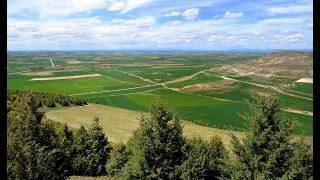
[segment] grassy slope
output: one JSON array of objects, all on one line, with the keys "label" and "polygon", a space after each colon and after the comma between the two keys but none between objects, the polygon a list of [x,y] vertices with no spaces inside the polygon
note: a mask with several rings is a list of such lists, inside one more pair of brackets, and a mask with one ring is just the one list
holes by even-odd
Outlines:
[{"label": "grassy slope", "polygon": [[[140,113],[137,111],[128,110],[119,108],[94,104],[91,104],[87,106],[67,108],[54,108],[46,113],[46,117],[52,120],[63,123],[67,122],[71,127],[78,128],[82,123],[85,127],[89,127],[94,117],[99,117],[101,126],[102,126],[109,140],[117,143],[122,141],[125,142],[131,137],[133,130],[139,127],[139,123],[138,118],[140,117]],[[230,138],[228,135],[228,131],[219,129],[202,126],[196,124],[188,121],[181,121],[184,126],[184,135],[187,137],[199,136],[205,139],[210,139],[213,135],[217,135],[221,136],[226,145],[230,145]],[[232,132],[241,137],[243,133],[239,132]]]}]

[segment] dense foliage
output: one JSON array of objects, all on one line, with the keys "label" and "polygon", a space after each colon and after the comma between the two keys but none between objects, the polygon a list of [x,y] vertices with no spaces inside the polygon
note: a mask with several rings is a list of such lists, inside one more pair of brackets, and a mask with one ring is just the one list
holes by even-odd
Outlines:
[{"label": "dense foliage", "polygon": [[247,120],[248,131],[245,137],[241,142],[236,136],[232,135],[232,139],[233,151],[236,156],[236,161],[231,170],[230,175],[230,179],[307,179],[313,179],[313,161],[312,148],[301,139],[293,139],[292,132],[296,129],[297,125],[296,121],[286,119],[280,114],[281,108],[277,96],[258,96],[257,101],[259,106],[258,108],[251,105],[251,114],[243,117]]},{"label": "dense foliage", "polygon": [[83,105],[87,105],[88,101],[89,100],[84,99],[80,99],[70,96],[66,95],[56,94],[44,92],[35,92],[19,90],[7,90],[7,100],[11,101],[15,101],[13,99],[17,97],[17,96],[21,97],[25,96],[29,94],[33,95],[35,99],[35,103],[40,107],[43,106],[52,107],[56,107],[55,103],[58,103],[62,105],[63,106],[68,106],[71,104],[78,105],[76,106]]},{"label": "dense foliage", "polygon": [[[76,130],[70,130],[66,124],[61,124],[53,123],[45,118],[43,114],[37,110],[40,107],[41,97],[37,96],[38,94],[19,91],[9,91],[7,101],[7,153],[7,179],[65,179],[70,175],[87,175],[94,176],[106,174],[105,166],[107,162],[109,151],[109,144],[101,126],[99,124],[99,119],[95,118],[91,126],[88,131],[83,127]],[[65,98],[60,100],[67,101]]]}]

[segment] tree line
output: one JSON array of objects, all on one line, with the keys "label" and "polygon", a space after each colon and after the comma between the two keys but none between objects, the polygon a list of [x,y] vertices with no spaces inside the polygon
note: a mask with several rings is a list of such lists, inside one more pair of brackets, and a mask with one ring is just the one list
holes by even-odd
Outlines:
[{"label": "tree line", "polygon": [[296,121],[284,118],[281,114],[281,108],[277,96],[261,96],[257,98],[258,107],[250,105],[251,113],[243,116],[247,121],[247,127],[244,138],[240,139],[230,132],[232,148],[229,152],[218,135],[207,141],[198,137],[187,139],[182,134],[183,128],[177,115],[164,103],[159,99],[149,106],[150,117],[143,116],[139,119],[140,127],[133,134],[127,143],[119,143],[112,147],[104,134],[98,118],[94,119],[90,128],[86,129],[82,126],[77,129],[71,129],[65,124],[54,123],[46,118],[38,109],[37,96],[32,92],[16,93],[10,92],[8,98],[7,122],[8,126],[7,134],[8,138],[7,173],[7,179],[65,179],[69,176],[75,175],[82,176],[94,176],[107,175],[119,179],[221,179],[313,179],[313,161],[312,146],[301,138],[293,138],[292,133],[298,126]]},{"label": "tree line", "polygon": [[34,96],[35,104],[35,106],[41,107],[45,106],[50,107],[56,107],[56,103],[57,103],[63,106],[68,106],[71,104],[75,104],[73,105],[80,106],[87,105],[90,101],[86,99],[81,99],[66,95],[57,94],[44,92],[34,92],[27,90],[7,90],[7,100],[11,102],[14,102],[16,98],[21,98],[30,94]]}]

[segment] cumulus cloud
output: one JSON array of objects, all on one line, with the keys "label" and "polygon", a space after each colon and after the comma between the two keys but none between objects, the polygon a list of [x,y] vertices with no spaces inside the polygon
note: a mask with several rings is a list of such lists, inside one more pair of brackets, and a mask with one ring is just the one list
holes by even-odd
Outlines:
[{"label": "cumulus cloud", "polygon": [[171,11],[173,12],[165,14],[165,18],[166,17],[178,16],[182,13],[181,12]]},{"label": "cumulus cloud", "polygon": [[108,9],[108,11],[117,11],[121,10],[125,7],[125,3],[122,1],[118,1],[120,2],[116,2],[111,5]]},{"label": "cumulus cloud", "polygon": [[244,16],[244,14],[242,12],[232,13],[229,11],[228,11],[223,15],[219,15],[219,14],[214,16],[213,18],[215,19],[218,18],[239,18]]},{"label": "cumulus cloud", "polygon": [[178,26],[182,24],[182,21],[172,21],[170,22],[165,22],[165,25],[168,26]]},{"label": "cumulus cloud", "polygon": [[290,35],[278,35],[274,37],[276,41],[277,40],[279,42],[296,42],[303,38],[303,35],[300,33],[296,34]]},{"label": "cumulus cloud", "polygon": [[87,12],[92,10],[101,9],[105,8],[107,4],[105,0],[51,0],[45,0],[47,1],[39,0],[16,0],[15,3],[9,5],[7,9],[12,9],[17,8],[19,12],[26,10],[30,12],[34,12],[39,14],[41,18],[45,18],[55,16],[67,16],[71,14],[82,12]]},{"label": "cumulus cloud", "polygon": [[132,10],[142,6],[153,1],[156,1],[154,0],[127,0],[127,1],[124,8],[123,9],[123,10],[119,13],[124,14]]},{"label": "cumulus cloud", "polygon": [[184,11],[181,15],[183,17],[188,20],[194,20],[199,14],[199,8],[190,8],[192,9],[188,9]]},{"label": "cumulus cloud", "polygon": [[139,27],[149,27],[156,23],[156,19],[153,17],[145,17],[141,18],[133,20],[129,20],[125,21],[125,24],[132,25]]},{"label": "cumulus cloud", "polygon": [[265,19],[258,22],[258,23],[265,24],[284,24],[297,23],[302,22],[307,18],[303,17],[298,17],[300,18],[275,18]]},{"label": "cumulus cloud", "polygon": [[294,34],[301,33],[299,31],[295,30],[285,30],[278,32],[281,34]]},{"label": "cumulus cloud", "polygon": [[285,14],[294,13],[298,13],[313,12],[313,5],[311,4],[307,4],[309,5],[295,5],[283,7],[276,7],[268,8],[267,11],[268,12],[272,14]]}]

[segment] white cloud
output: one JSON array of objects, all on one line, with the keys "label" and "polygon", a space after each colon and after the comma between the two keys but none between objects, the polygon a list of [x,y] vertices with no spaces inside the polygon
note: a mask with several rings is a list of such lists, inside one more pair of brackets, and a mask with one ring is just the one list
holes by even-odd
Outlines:
[{"label": "white cloud", "polygon": [[124,14],[132,10],[142,6],[153,1],[156,1],[154,0],[127,0],[126,5],[121,12],[121,14]]},{"label": "white cloud", "polygon": [[172,21],[170,22],[165,22],[165,25],[168,26],[178,26],[182,24],[182,21]]},{"label": "white cloud", "polygon": [[113,19],[112,18],[111,23],[120,23],[125,22],[125,19]]},{"label": "white cloud", "polygon": [[309,24],[308,24],[307,28],[310,30],[313,30],[313,23]]},{"label": "white cloud", "polygon": [[279,33],[281,34],[292,34],[301,33],[295,30],[284,30]]},{"label": "white cloud", "polygon": [[277,40],[279,42],[296,42],[303,38],[303,35],[300,33],[296,34],[290,35],[278,35],[274,37],[276,41]]},{"label": "white cloud", "polygon": [[125,7],[125,3],[122,1],[118,1],[120,2],[116,2],[111,5],[108,9],[108,11],[117,11],[121,10]]},{"label": "white cloud", "polygon": [[188,9],[183,12],[181,16],[185,17],[185,19],[190,20],[194,20],[199,14],[199,8],[190,8],[192,9]]},{"label": "white cloud", "polygon": [[63,16],[67,16],[76,13],[83,12],[87,12],[92,10],[101,9],[105,8],[107,5],[107,1],[105,0],[45,0],[47,1],[41,0],[17,0],[12,3],[8,4],[8,14],[11,14],[20,13],[25,10],[26,11],[35,13],[39,14],[40,18],[44,18],[48,19],[48,17]]},{"label": "white cloud", "polygon": [[166,17],[178,16],[182,13],[181,12],[172,11],[171,13],[165,14],[165,18]]},{"label": "white cloud", "polygon": [[307,5],[297,5],[282,7],[276,7],[268,8],[267,11],[272,14],[285,14],[294,13],[298,13],[313,12],[313,5],[311,4]]},{"label": "white cloud", "polygon": [[300,18],[275,18],[265,19],[258,22],[258,23],[265,24],[284,24],[295,23],[302,22],[307,18],[303,17],[298,17]]},{"label": "white cloud", "polygon": [[185,43],[190,43],[190,40],[185,40]]},{"label": "white cloud", "polygon": [[219,15],[219,14],[214,16],[213,18],[215,19],[220,18],[239,18],[244,16],[244,14],[242,12],[232,13],[229,11],[228,11],[223,15]]},{"label": "white cloud", "polygon": [[133,20],[129,20],[125,21],[125,24],[132,25],[139,27],[149,27],[156,23],[156,19],[153,17],[145,17],[141,18]]}]

